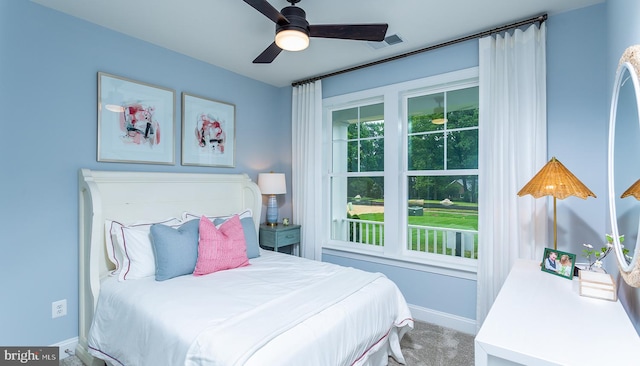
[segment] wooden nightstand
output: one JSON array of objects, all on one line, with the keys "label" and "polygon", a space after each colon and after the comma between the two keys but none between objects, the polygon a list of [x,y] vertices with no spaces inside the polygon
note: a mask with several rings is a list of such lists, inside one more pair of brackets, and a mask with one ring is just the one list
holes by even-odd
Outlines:
[{"label": "wooden nightstand", "polygon": [[260,246],[266,249],[270,249],[274,251],[278,251],[278,248],[294,245],[292,252],[295,255],[299,255],[300,235],[300,225],[293,225],[293,224],[286,226],[280,224],[275,226],[271,226],[262,224],[259,229],[259,240]]}]

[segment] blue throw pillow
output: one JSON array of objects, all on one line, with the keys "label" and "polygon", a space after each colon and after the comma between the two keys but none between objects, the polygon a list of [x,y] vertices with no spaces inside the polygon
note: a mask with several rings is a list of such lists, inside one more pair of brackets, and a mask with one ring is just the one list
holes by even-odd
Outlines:
[{"label": "blue throw pillow", "polygon": [[154,251],[156,268],[155,279],[158,281],[164,281],[179,276],[193,273],[196,264],[198,252],[199,230],[199,220],[193,220],[183,224],[177,229],[161,224],[153,224],[150,229],[152,240],[152,246]]},{"label": "blue throw pillow", "polygon": [[[248,259],[259,257],[260,255],[258,239],[256,232],[256,227],[252,217],[246,217],[240,219],[245,237],[246,245],[247,246],[246,251]],[[217,218],[212,222],[217,226],[221,225],[226,219]]]}]

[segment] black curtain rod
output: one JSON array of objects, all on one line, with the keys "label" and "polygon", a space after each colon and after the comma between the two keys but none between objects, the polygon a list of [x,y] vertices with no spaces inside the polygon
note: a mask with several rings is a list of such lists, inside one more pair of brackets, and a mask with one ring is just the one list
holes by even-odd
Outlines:
[{"label": "black curtain rod", "polygon": [[470,40],[487,36],[523,26],[539,22],[541,23],[547,20],[547,13],[538,16],[499,27],[459,38],[424,48],[372,62],[341,70],[303,80],[293,82],[292,87],[309,83],[322,79],[333,76],[365,68],[400,59],[417,54],[422,53],[444,47]]}]

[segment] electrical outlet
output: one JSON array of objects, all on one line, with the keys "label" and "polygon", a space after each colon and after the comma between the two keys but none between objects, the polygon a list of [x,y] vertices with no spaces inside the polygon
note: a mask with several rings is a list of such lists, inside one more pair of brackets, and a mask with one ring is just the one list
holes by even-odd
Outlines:
[{"label": "electrical outlet", "polygon": [[56,318],[64,316],[68,315],[67,314],[67,301],[68,300],[65,299],[53,302],[52,303],[52,318]]}]

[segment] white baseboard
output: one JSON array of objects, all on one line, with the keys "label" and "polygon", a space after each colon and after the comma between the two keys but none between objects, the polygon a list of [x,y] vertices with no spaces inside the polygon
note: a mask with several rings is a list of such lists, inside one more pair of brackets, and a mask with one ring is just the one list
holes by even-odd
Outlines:
[{"label": "white baseboard", "polygon": [[[74,337],[58,343],[52,345],[52,346],[57,347],[59,347],[59,359],[61,360],[70,356],[74,354],[75,352],[76,347],[78,343],[78,337]],[[66,350],[70,350],[70,353],[67,353]]]},{"label": "white baseboard", "polygon": [[466,318],[418,306],[409,304],[410,309],[414,320],[430,323],[456,330],[467,334],[476,335],[476,321],[473,319]]}]

